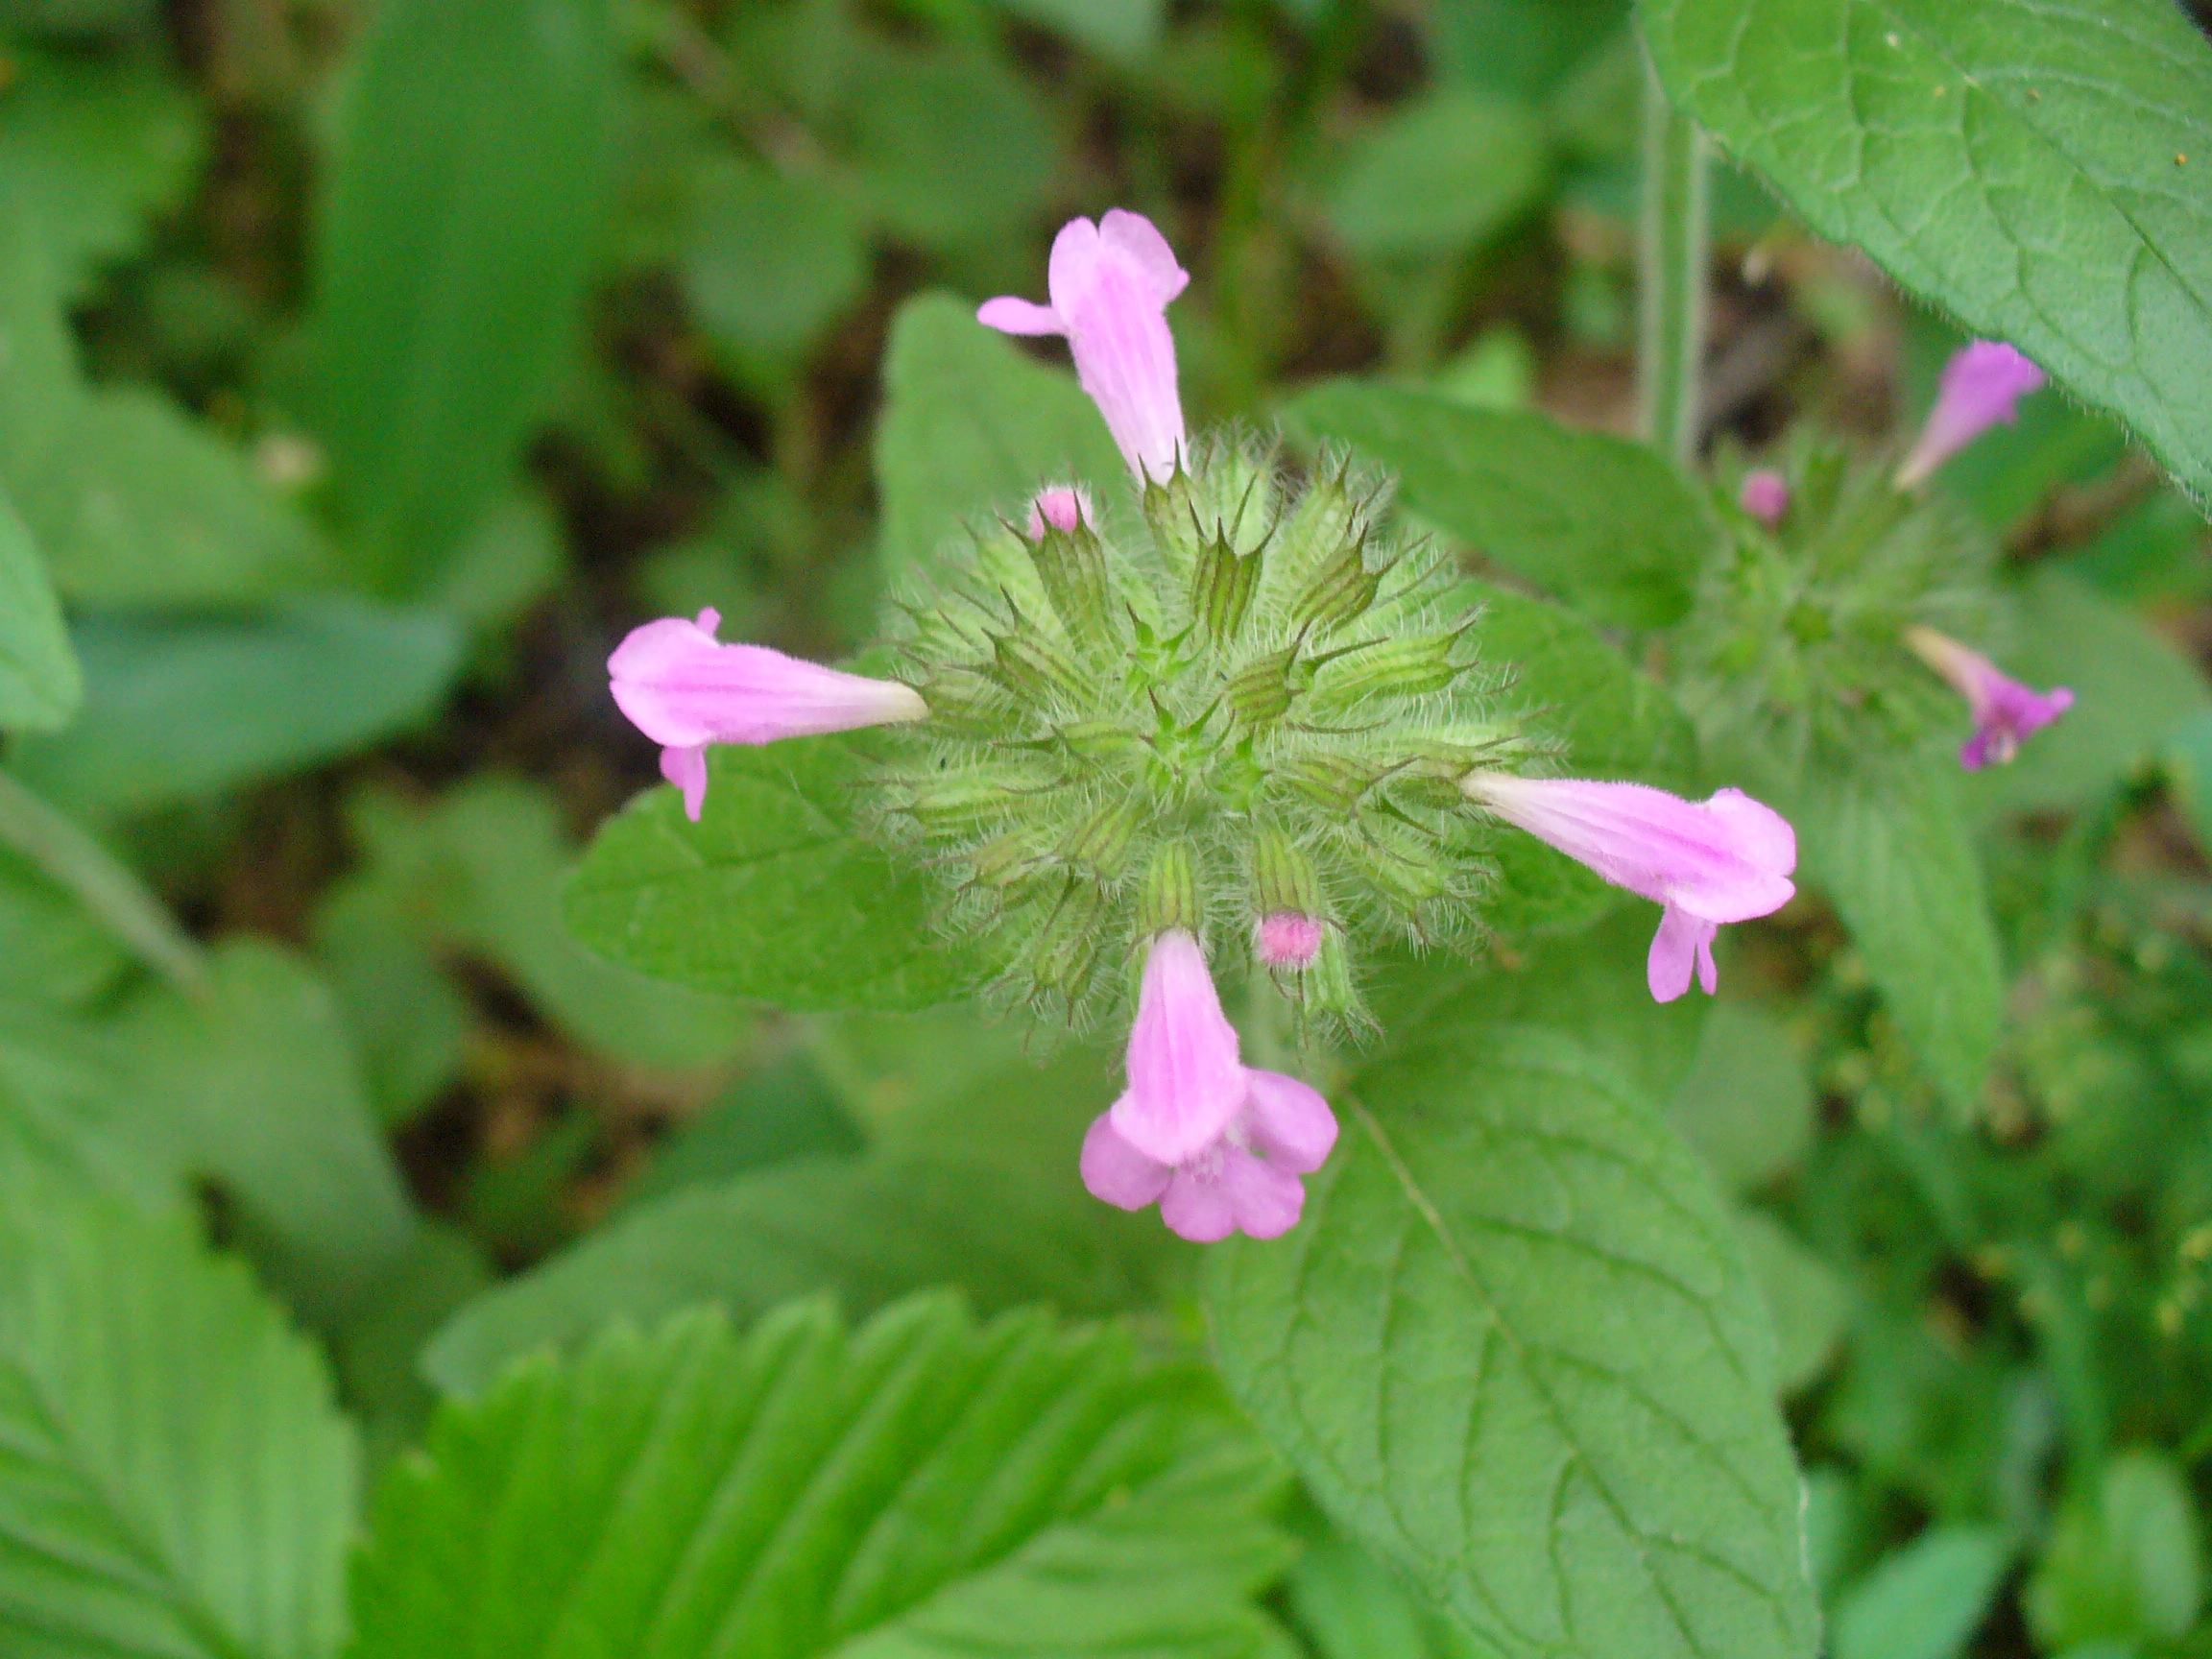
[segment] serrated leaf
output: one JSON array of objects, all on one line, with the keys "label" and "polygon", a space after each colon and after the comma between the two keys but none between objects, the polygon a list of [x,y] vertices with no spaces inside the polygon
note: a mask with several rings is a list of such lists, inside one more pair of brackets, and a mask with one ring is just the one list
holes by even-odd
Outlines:
[{"label": "serrated leaf", "polygon": [[351,1431],[333,1407],[321,1358],[285,1324],[238,1262],[209,1258],[184,1224],[144,1220],[0,1154],[0,1647],[34,1659],[96,1653],[115,1659],[329,1659],[342,1638],[344,1564],[354,1523],[357,1455]]},{"label": "serrated leaf", "polygon": [[4,488],[0,486],[0,730],[50,730],[66,724],[83,697],[82,676],[64,627],[60,607],[36,545]]},{"label": "serrated leaf", "polygon": [[2200,499],[2212,493],[2212,394],[2200,371],[2212,349],[2212,50],[2172,0],[1661,0],[1639,9],[1654,60],[1670,92],[1740,159],[1759,169],[1816,231],[1863,250],[1906,288],[1952,312],[1973,332],[2010,341],[2082,397],[2127,421]]},{"label": "serrated leaf", "polygon": [[1347,246],[1365,257],[1415,259],[1460,253],[1502,231],[1541,201],[1549,176],[1549,147],[1542,125],[1520,101],[1453,87],[1393,108],[1381,123],[1348,146],[1341,171],[1327,194],[1326,217]]},{"label": "serrated leaf", "polygon": [[860,764],[854,747],[839,739],[800,739],[749,748],[723,746],[709,750],[710,781],[702,822],[690,824],[676,792],[663,786],[639,797],[603,828],[565,892],[566,924],[586,945],[619,963],[696,989],[805,1010],[921,1008],[959,999],[982,982],[988,967],[931,927],[932,897],[927,884],[857,832]]},{"label": "serrated leaf", "polygon": [[1304,1221],[1280,1242],[1220,1245],[1210,1253],[1206,1302],[1220,1361],[1233,1390],[1339,1524],[1396,1564],[1502,1654],[1589,1659],[1802,1659],[1814,1651],[1816,1617],[1799,1542],[1798,1481],[1774,1399],[1772,1346],[1729,1222],[1691,1154],[1616,1071],[1551,1032],[1491,1033],[1476,1068],[1452,1039],[1383,1061],[1346,1094],[1344,1142],[1310,1187]]},{"label": "serrated leaf", "polygon": [[1689,608],[1697,568],[1713,540],[1707,507],[1687,480],[1650,448],[1603,433],[1571,429],[1534,412],[1471,408],[1431,393],[1338,379],[1294,397],[1283,413],[1295,430],[1342,442],[1398,475],[1402,504],[1460,541],[1603,622],[1641,629],[1678,621]]},{"label": "serrated leaf", "polygon": [[783,1309],[740,1340],[719,1314],[697,1310],[644,1338],[621,1325],[567,1363],[541,1357],[518,1369],[480,1403],[447,1406],[433,1425],[425,1458],[397,1467],[378,1494],[356,1590],[356,1659],[410,1654],[512,1659],[584,1652],[849,1659],[1057,1652],[1231,1658],[1257,1651],[1264,1632],[1246,1598],[1286,1565],[1289,1550],[1262,1517],[1278,1482],[1265,1454],[1213,1405],[1202,1375],[1139,1363],[1125,1336],[1110,1329],[1061,1330],[1043,1312],[1015,1313],[979,1329],[952,1299],[924,1297],[888,1310],[848,1338],[823,1303]]},{"label": "serrated leaf", "polygon": [[909,300],[895,319],[884,361],[885,405],[878,429],[874,461],[882,508],[881,555],[884,576],[895,587],[923,571],[964,523],[990,512],[1019,517],[1043,483],[1087,482],[1101,498],[1123,490],[1127,471],[1094,405],[1078,390],[1070,373],[1034,363],[1004,338],[974,321],[974,306],[941,294]]},{"label": "serrated leaf", "polygon": [[320,424],[363,574],[390,594],[419,593],[503,492],[567,350],[599,233],[613,142],[616,54],[607,0],[386,0],[367,28],[318,228],[313,263],[318,303]]}]

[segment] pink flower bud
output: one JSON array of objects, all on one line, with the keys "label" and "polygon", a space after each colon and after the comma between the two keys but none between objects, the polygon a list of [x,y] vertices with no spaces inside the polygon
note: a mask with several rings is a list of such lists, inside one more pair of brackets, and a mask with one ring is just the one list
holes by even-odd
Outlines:
[{"label": "pink flower bud", "polygon": [[1666,907],[1647,960],[1647,983],[1656,1000],[1671,1001],[1687,992],[1693,971],[1708,995],[1718,987],[1711,947],[1719,925],[1769,914],[1793,897],[1794,830],[1780,815],[1736,789],[1721,789],[1705,803],[1693,803],[1650,786],[1625,782],[1533,780],[1478,770],[1460,781],[1467,797],[1595,871],[1599,877]]},{"label": "pink flower bud", "polygon": [[1324,925],[1314,918],[1292,911],[1273,913],[1262,920],[1257,930],[1257,956],[1266,967],[1302,969],[1310,965],[1318,953],[1324,939]]},{"label": "pink flower bud", "polygon": [[1932,475],[1944,462],[1995,424],[2014,422],[2018,398],[2043,386],[2045,373],[2016,349],[2004,343],[1977,339],[1952,356],[1941,374],[1937,399],[1915,445],[1894,477],[1899,489],[1911,488]]},{"label": "pink flower bud", "polygon": [[1083,217],[1068,222],[1054,241],[1048,267],[1049,306],[1005,296],[989,301],[977,312],[980,323],[1004,332],[1024,335],[1061,334],[1067,336],[1082,388],[1096,403],[1126,462],[1141,481],[1164,481],[1172,475],[1184,453],[1185,428],[1179,399],[1173,340],[1164,311],[1190,280],[1160,232],[1141,215],[1115,208],[1094,225]]},{"label": "pink flower bud", "polygon": [[1914,625],[1904,637],[1909,647],[1967,700],[1976,730],[1960,751],[1960,764],[1969,771],[2012,760],[2025,738],[2055,721],[2074,704],[2076,694],[2064,686],[2041,693],[2005,675],[1987,658],[1931,629]]},{"label": "pink flower bud", "polygon": [[683,791],[687,816],[698,821],[707,785],[706,746],[712,743],[758,744],[780,739],[926,718],[929,709],[920,695],[904,685],[844,673],[754,645],[717,642],[718,613],[709,608],[694,621],[669,617],[641,625],[629,634],[609,660],[613,697],[625,715],[646,735],[663,746],[661,774]]},{"label": "pink flower bud", "polygon": [[1026,524],[1027,535],[1032,541],[1042,541],[1048,527],[1066,533],[1072,533],[1079,525],[1095,523],[1091,502],[1086,492],[1073,486],[1049,486],[1039,493],[1031,504]]},{"label": "pink flower bud", "polygon": [[1739,503],[1745,513],[1769,527],[1778,524],[1787,513],[1791,498],[1789,486],[1782,474],[1770,469],[1757,469],[1745,474],[1740,487]]},{"label": "pink flower bud", "polygon": [[1128,1048],[1128,1089],[1087,1133],[1080,1166],[1087,1189],[1102,1201],[1132,1212],[1159,1202],[1164,1222],[1183,1238],[1211,1243],[1238,1231],[1261,1239],[1279,1236],[1296,1223],[1304,1202],[1303,1176],[1322,1166],[1338,1133],[1334,1116],[1320,1094],[1293,1077],[1241,1066],[1236,1033],[1223,1015],[1198,943],[1189,933],[1170,929],[1152,942]]}]

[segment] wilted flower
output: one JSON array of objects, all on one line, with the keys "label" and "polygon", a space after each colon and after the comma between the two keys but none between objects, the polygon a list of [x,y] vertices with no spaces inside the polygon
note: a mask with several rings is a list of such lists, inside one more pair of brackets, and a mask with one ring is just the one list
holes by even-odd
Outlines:
[{"label": "wilted flower", "polygon": [[2076,700],[2072,690],[2061,686],[2042,693],[2003,674],[1987,658],[1931,629],[1917,625],[1906,631],[1905,641],[1937,674],[1966,698],[1976,730],[1960,751],[1960,763],[1969,771],[2012,760],[2023,739],[2057,719]]},{"label": "wilted flower", "polygon": [[1953,355],[1941,374],[1937,399],[1914,445],[1895,475],[1899,488],[1911,488],[1932,475],[1945,461],[1995,424],[2015,421],[2017,399],[2046,383],[2043,372],[2011,345],[1978,339]]},{"label": "wilted flower", "polygon": [[712,743],[749,744],[926,718],[930,710],[920,695],[902,684],[861,677],[805,661],[765,647],[715,640],[719,613],[709,608],[693,620],[662,618],[633,629],[608,661],[613,698],[625,715],[649,737],[662,745],[661,774],[683,792],[686,814],[697,822],[707,787],[706,746]]},{"label": "wilted flower", "polygon": [[1094,511],[1087,493],[1073,486],[1048,486],[1038,493],[1031,505],[1025,529],[1031,541],[1040,541],[1049,528],[1071,534],[1080,525],[1094,523]]},{"label": "wilted flower", "polygon": [[1781,473],[1770,469],[1757,469],[1745,474],[1740,486],[1739,503],[1746,514],[1770,527],[1779,523],[1788,511],[1791,495],[1789,485]]},{"label": "wilted flower", "polygon": [[1647,959],[1647,982],[1655,999],[1668,1002],[1686,993],[1694,972],[1708,995],[1718,987],[1711,947],[1719,926],[1769,914],[1792,898],[1796,847],[1791,826],[1770,808],[1733,788],[1723,788],[1704,803],[1693,803],[1653,787],[1630,782],[1529,780],[1500,772],[1475,771],[1460,781],[1468,798],[1592,869],[1604,879],[1666,906]]},{"label": "wilted flower", "polygon": [[1082,388],[1096,403],[1125,460],[1141,481],[1164,481],[1172,475],[1184,454],[1185,427],[1179,400],[1174,345],[1164,311],[1190,280],[1160,232],[1141,215],[1115,208],[1094,225],[1084,217],[1068,222],[1054,241],[1048,267],[1049,306],[1011,297],[995,298],[978,308],[978,321],[1003,332],[1024,335],[1061,334],[1067,336]]},{"label": "wilted flower", "polygon": [[1321,1167],[1335,1141],[1336,1123],[1323,1096],[1297,1078],[1242,1066],[1237,1033],[1224,1016],[1200,947],[1190,933],[1175,928],[1157,935],[1150,947],[1127,1052],[1127,1089],[1087,1133],[1080,1166],[1086,1187],[1100,1200],[1134,1212],[1158,1201],[1166,1225],[1189,1240],[1212,1243],[1238,1230],[1255,1238],[1276,1238],[1296,1223],[1304,1203],[1303,1175]]}]

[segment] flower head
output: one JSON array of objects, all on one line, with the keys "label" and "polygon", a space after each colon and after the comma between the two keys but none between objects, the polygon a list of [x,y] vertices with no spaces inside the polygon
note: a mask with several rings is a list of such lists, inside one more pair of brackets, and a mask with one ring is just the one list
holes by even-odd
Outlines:
[{"label": "flower head", "polygon": [[1931,629],[1915,626],[1907,631],[1904,641],[1937,674],[1966,698],[1976,730],[1960,750],[1960,762],[1966,770],[1980,770],[1986,764],[2010,762],[2024,738],[2059,718],[2076,701],[2073,690],[2061,686],[2043,693],[2007,676],[1985,657]]},{"label": "flower head", "polygon": [[1791,495],[1789,485],[1781,473],[1770,469],[1759,469],[1746,473],[1740,486],[1739,503],[1746,514],[1770,527],[1779,523],[1788,511]]},{"label": "flower head", "polygon": [[758,744],[783,738],[926,718],[930,710],[920,695],[902,684],[848,674],[756,645],[718,642],[713,636],[720,616],[709,608],[695,621],[667,617],[634,628],[608,661],[613,696],[624,714],[646,735],[663,746],[661,774],[683,791],[687,816],[698,821],[707,784],[705,747],[711,743]]},{"label": "flower head", "polygon": [[1711,947],[1719,925],[1769,914],[1792,898],[1796,847],[1792,827],[1771,808],[1730,787],[1699,804],[1652,787],[1627,782],[1533,780],[1478,770],[1462,779],[1460,788],[1470,799],[1619,885],[1666,907],[1647,960],[1647,982],[1655,999],[1668,1002],[1686,993],[1694,972],[1708,995],[1718,986]]},{"label": "flower head", "polygon": [[1324,938],[1324,925],[1314,917],[1294,911],[1278,911],[1262,917],[1257,930],[1256,952],[1261,962],[1266,967],[1302,969],[1310,965],[1319,953]]},{"label": "flower head", "polygon": [[1082,388],[1095,401],[1125,460],[1141,482],[1167,480],[1184,457],[1185,430],[1178,394],[1174,346],[1164,310],[1190,280],[1160,232],[1141,215],[1115,208],[1095,223],[1081,217],[1067,223],[1054,241],[1048,267],[1049,306],[1011,297],[993,298],[978,309],[978,321],[1003,332],[1025,335],[1059,334],[1067,336]]},{"label": "flower head", "polygon": [[1094,523],[1094,515],[1088,493],[1078,487],[1057,485],[1046,487],[1038,493],[1031,505],[1025,528],[1031,541],[1042,541],[1048,528],[1071,534],[1081,525]]},{"label": "flower head", "polygon": [[2043,372],[2011,345],[1978,339],[1954,354],[1941,373],[1937,399],[1914,445],[1895,475],[1899,488],[1911,488],[1932,475],[1944,462],[1995,424],[2014,422],[2018,399],[2046,383]]},{"label": "flower head", "polygon": [[1086,1187],[1100,1200],[1134,1212],[1158,1201],[1166,1226],[1187,1239],[1212,1243],[1238,1230],[1255,1238],[1276,1238],[1296,1223],[1304,1202],[1302,1176],[1321,1167],[1336,1139],[1335,1119],[1320,1094],[1296,1078],[1242,1066],[1236,1032],[1224,1017],[1201,950],[1191,934],[1173,928],[1153,939],[1127,1051],[1127,1089],[1087,1133],[1080,1166]]}]

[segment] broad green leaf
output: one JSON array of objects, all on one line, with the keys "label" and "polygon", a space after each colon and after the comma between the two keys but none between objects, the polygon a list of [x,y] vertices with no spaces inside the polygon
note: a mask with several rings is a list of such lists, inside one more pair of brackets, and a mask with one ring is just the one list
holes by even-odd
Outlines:
[{"label": "broad green leaf", "polygon": [[1007,12],[1061,33],[1072,40],[1107,58],[1125,61],[1140,59],[1158,45],[1167,11],[1166,0],[999,0]]},{"label": "broad green leaf", "polygon": [[110,991],[127,973],[132,960],[121,941],[106,928],[63,887],[19,852],[0,846],[0,1004],[82,1007]]},{"label": "broad green leaf", "polygon": [[624,1194],[631,1206],[683,1189],[714,1183],[811,1156],[857,1156],[865,1143],[839,1095],[823,1077],[818,1064],[802,1049],[772,1065],[747,1074],[657,1145],[651,1159]]},{"label": "broad green leaf", "polygon": [[1338,380],[1304,393],[1286,407],[1286,421],[1313,437],[1337,440],[1398,475],[1403,505],[1497,564],[1557,594],[1601,622],[1639,628],[1664,626],[1685,615],[1713,531],[1699,493],[1654,450],[1607,434],[1567,428],[1537,413],[1476,409],[1423,391]]},{"label": "broad green leaf", "polygon": [[1309,1543],[1285,1584],[1286,1599],[1301,1632],[1322,1659],[1483,1659],[1483,1650],[1422,1596],[1405,1586],[1368,1551],[1333,1530]]},{"label": "broad green leaf", "polygon": [[1813,1141],[1815,1106],[1805,1065],[1791,1032],[1777,1018],[1753,1004],[1721,1000],[1705,1022],[1695,1065],[1672,1097],[1669,1113],[1676,1128],[1704,1154],[1723,1190],[1742,1193],[1795,1168]]},{"label": "broad green leaf", "polygon": [[2022,1598],[2030,1627],[2046,1651],[2102,1643],[2126,1645],[2173,1641],[2191,1628],[2203,1605],[2201,1522],[2183,1472],[2162,1452],[2139,1449],[2121,1454],[2063,1504]]},{"label": "broad green leaf", "polygon": [[1374,128],[1354,141],[1327,196],[1326,218],[1349,248],[1367,258],[1414,259],[1455,253],[1485,242],[1539,204],[1548,181],[1550,156],[1542,125],[1527,107],[1513,100],[1455,87],[1396,107]]},{"label": "broad green leaf", "polygon": [[438,1397],[421,1370],[421,1354],[427,1340],[451,1314],[491,1284],[494,1270],[478,1245],[450,1224],[431,1219],[417,1229],[407,1251],[379,1279],[375,1292],[330,1332],[331,1358],[344,1403],[361,1425],[366,1460],[372,1473],[420,1442]]},{"label": "broad green leaf", "polygon": [[298,601],[263,616],[179,618],[107,616],[88,618],[76,630],[86,687],[83,711],[67,733],[22,741],[12,763],[26,780],[72,809],[92,814],[124,812],[205,795],[308,767],[359,749],[422,719],[437,706],[460,667],[462,634],[451,620],[438,613],[398,612],[333,598]]},{"label": "broad green leaf", "polygon": [[2012,1554],[2011,1545],[1996,1527],[1953,1525],[1931,1527],[1909,1545],[1883,1559],[1843,1596],[1835,1611],[1833,1649],[1837,1659],[1957,1659],[1986,1615]]},{"label": "broad green leaf", "polygon": [[386,883],[356,876],[326,890],[313,918],[314,953],[340,1003],[359,1051],[363,1080],[380,1123],[396,1127],[414,1119],[461,1075],[471,1015],[469,1003],[424,936],[426,931],[395,902]]},{"label": "broad green leaf", "polygon": [[363,1089],[349,1038],[329,990],[298,959],[271,945],[236,937],[211,953],[207,993],[195,999],[165,988],[150,991],[127,1011],[111,1034],[123,1086],[152,1135],[171,1145],[179,1167],[219,1184],[237,1208],[243,1237],[274,1279],[312,1316],[325,1319],[359,1298],[410,1245],[417,1222]]},{"label": "broad green leaf", "polygon": [[681,273],[685,298],[720,352],[739,373],[774,388],[798,364],[830,323],[857,299],[868,279],[868,248],[863,230],[844,203],[819,186],[791,180],[739,156],[713,157],[695,169],[691,211]]},{"label": "broad green leaf", "polygon": [[864,1158],[809,1157],[643,1203],[553,1260],[473,1303],[441,1333],[425,1358],[431,1377],[450,1391],[475,1392],[516,1358],[546,1345],[571,1349],[615,1316],[654,1319],[697,1302],[712,1301],[746,1322],[795,1297],[832,1290],[843,1307],[862,1314],[921,1287],[953,1286],[985,1312],[1039,1301],[1080,1314],[1144,1306],[1182,1255],[1152,1215],[1129,1215],[1100,1204],[1082,1190],[1076,1166],[1084,1127],[1113,1097],[1106,1066],[1087,1053],[1042,1072],[1027,1065],[992,1073],[961,1097],[890,1132]]},{"label": "broad green leaf", "polygon": [[123,1069],[98,1025],[60,1011],[0,1003],[0,1163],[18,1155],[148,1216],[182,1216],[193,1204],[169,1138],[152,1130],[140,1101],[123,1085]]},{"label": "broad green leaf", "polygon": [[1799,827],[1801,870],[1834,901],[1901,1036],[1955,1112],[1975,1113],[2003,1022],[2004,988],[1998,942],[1984,875],[1948,758],[1860,777],[1830,777],[1809,781],[1793,822]]},{"label": "broad green leaf", "polygon": [[929,886],[858,831],[860,767],[854,747],[837,739],[802,739],[751,748],[720,746],[709,751],[710,782],[701,823],[688,822],[677,792],[664,786],[642,795],[602,830],[564,895],[566,924],[585,944],[619,963],[695,989],[772,1002],[792,1009],[914,1009],[963,998],[986,978],[989,967],[933,930]]},{"label": "broad green leaf", "polygon": [[2212,50],[2172,0],[1656,0],[1639,12],[1667,88],[1739,159],[1758,169],[1818,232],[1862,249],[1909,290],[1951,312],[1972,332],[2011,341],[2087,400],[2126,420],[2200,499],[2212,492],[2212,393],[2198,368],[2212,357],[2212,180],[2205,142],[2212,133]]},{"label": "broad green leaf", "polygon": [[1760,1211],[1744,1209],[1735,1214],[1739,1239],[1754,1282],[1758,1285],[1775,1338],[1777,1379],[1785,1395],[1799,1391],[1817,1378],[1832,1358],[1843,1331],[1848,1306],[1847,1290],[1831,1271],[1785,1230]]},{"label": "broad green leaf", "polygon": [[[2019,626],[2014,647],[2003,653],[2006,672],[2040,687],[2066,685],[2076,692],[2076,703],[2065,715],[2023,743],[2015,760],[1967,779],[1964,797],[1983,813],[2077,807],[2090,803],[2137,765],[2153,757],[2177,727],[2212,706],[2203,675],[2179,649],[2133,614],[2063,571],[2045,568],[2022,588],[2018,599]],[[1961,741],[1970,728],[1962,712],[1959,723]]]},{"label": "broad green leaf", "polygon": [[1804,1659],[1814,1651],[1815,1614],[1801,1557],[1797,1478],[1775,1403],[1772,1346],[1730,1223],[1692,1156],[1619,1072],[1551,1032],[1489,1033],[1476,1064],[1449,1033],[1380,1064],[1342,1094],[1345,1139],[1310,1188],[1303,1222],[1279,1242],[1224,1244],[1210,1251],[1206,1300],[1218,1356],[1232,1389],[1337,1522],[1411,1576],[1500,1654],[1610,1659]]},{"label": "broad green leaf", "polygon": [[345,1559],[354,1525],[357,1453],[351,1430],[333,1407],[324,1363],[257,1289],[241,1262],[209,1257],[185,1224],[144,1220],[0,1155],[0,1647],[38,1659],[331,1659],[343,1636]]},{"label": "broad green leaf", "polygon": [[370,17],[317,227],[313,264],[318,311],[321,426],[363,575],[391,594],[413,594],[425,588],[504,489],[568,349],[599,232],[613,139],[615,54],[607,0],[385,0]]},{"label": "broad green leaf", "polygon": [[355,1586],[356,1659],[422,1654],[488,1659],[591,1652],[791,1659],[1072,1653],[1170,1659],[1258,1654],[1263,1630],[1247,1599],[1285,1566],[1291,1551],[1263,1518],[1280,1483],[1268,1457],[1218,1405],[1200,1371],[1143,1364],[1115,1329],[1060,1329],[1042,1311],[1015,1313],[979,1328],[951,1298],[916,1298],[847,1336],[821,1302],[782,1309],[739,1339],[720,1313],[694,1310],[643,1337],[623,1323],[570,1361],[538,1357],[474,1403],[446,1405],[433,1425],[424,1457],[397,1464],[379,1490]]},{"label": "broad green leaf", "polygon": [[4,487],[0,487],[0,730],[48,730],[67,724],[83,695],[81,672],[62,621],[61,613],[37,550]]},{"label": "broad green leaf", "polygon": [[1451,81],[1523,96],[1540,95],[1623,28],[1628,11],[1627,0],[1449,0],[1432,8],[1425,19],[1440,75]]},{"label": "broad green leaf", "polygon": [[881,558],[885,577],[895,586],[928,568],[938,551],[969,522],[989,512],[1018,517],[1044,482],[1082,481],[1105,501],[1124,491],[1127,471],[1096,410],[1065,371],[1039,366],[1004,338],[975,322],[973,306],[941,294],[909,301],[894,321],[884,362],[885,404],[876,439],[875,466],[882,511]]}]

